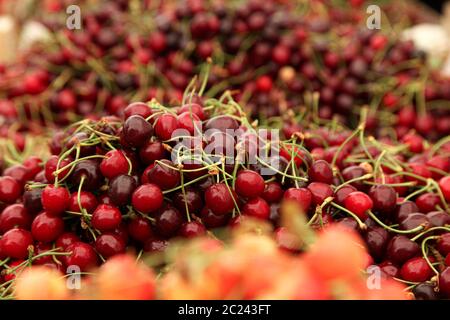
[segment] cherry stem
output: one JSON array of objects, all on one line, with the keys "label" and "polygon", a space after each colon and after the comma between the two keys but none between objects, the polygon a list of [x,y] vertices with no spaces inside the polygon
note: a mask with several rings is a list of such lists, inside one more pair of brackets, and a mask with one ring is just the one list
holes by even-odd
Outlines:
[{"label": "cherry stem", "polygon": [[334,202],[329,203],[334,207],[340,210],[345,212],[355,219],[358,224],[360,229],[362,230],[366,230],[367,229],[367,225],[361,221],[361,219],[355,214],[349,210],[341,206]]},{"label": "cherry stem", "polygon": [[395,229],[385,224],[380,220],[379,221],[378,217],[369,210],[367,210],[367,214],[376,222],[384,228],[392,232],[398,233],[401,234],[408,234],[415,233],[424,229],[424,226],[420,225],[415,228],[407,230],[401,230]]},{"label": "cherry stem", "polygon": [[419,234],[412,238],[410,239],[413,241],[415,241],[422,237],[424,235],[430,232],[438,230],[444,230],[448,232],[450,232],[450,228],[448,227],[439,226],[437,227],[433,227]]},{"label": "cherry stem", "polygon": [[430,240],[434,240],[439,238],[439,236],[431,236],[426,238],[422,241],[421,248],[423,256],[429,266],[438,277],[439,275],[439,273],[430,261],[428,257],[427,247],[426,246],[426,242]]}]

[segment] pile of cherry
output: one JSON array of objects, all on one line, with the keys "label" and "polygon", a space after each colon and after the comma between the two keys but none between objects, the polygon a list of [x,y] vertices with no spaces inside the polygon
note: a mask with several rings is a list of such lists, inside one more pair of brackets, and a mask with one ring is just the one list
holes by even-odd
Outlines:
[{"label": "pile of cherry", "polygon": [[[251,217],[273,223],[278,245],[294,255],[302,251],[280,222],[279,210],[281,201],[293,201],[301,208],[311,227],[319,230],[328,224],[342,224],[359,232],[364,239],[371,256],[371,263],[380,266],[383,277],[392,277],[409,285],[417,299],[450,298],[450,220],[448,203],[450,199],[450,143],[445,138],[433,145],[412,133],[404,141],[376,140],[364,134],[367,112],[362,113],[360,124],[353,132],[333,122],[324,123],[312,113],[306,113],[302,122],[286,125],[283,135],[285,140],[277,140],[275,135],[259,136],[257,122],[250,123],[242,109],[228,93],[218,99],[205,99],[191,95],[187,104],[174,108],[167,108],[153,100],[147,104],[134,103],[126,107],[123,119],[111,116],[96,121],[87,119],[73,124],[54,136],[49,146],[53,155],[44,162],[35,156],[5,170],[0,178],[0,222],[1,296],[7,298],[17,272],[30,265],[44,265],[64,271],[70,266],[77,266],[83,272],[113,256],[128,251],[138,253],[163,251],[174,237],[189,238],[213,233],[215,229],[228,226],[232,227]],[[260,148],[258,156],[249,159],[255,148]]]},{"label": "pile of cherry", "polygon": [[[124,108],[132,101],[146,101],[155,97],[164,104],[180,103],[185,89],[194,75],[208,71],[207,60],[212,59],[210,75],[205,87],[206,94],[213,97],[229,88],[238,91],[235,97],[254,117],[276,116],[305,103],[304,94],[318,91],[319,116],[327,120],[338,114],[347,125],[356,125],[360,106],[372,105],[365,128],[378,136],[392,134],[388,129],[396,124],[395,132],[400,139],[412,128],[432,140],[450,134],[450,114],[441,101],[450,99],[449,79],[441,77],[426,66],[424,53],[417,50],[411,42],[399,41],[398,35],[366,30],[365,21],[365,9],[361,1],[337,7],[326,1],[312,3],[306,15],[296,14],[297,2],[259,1],[244,1],[235,8],[224,3],[211,3],[200,0],[175,2],[166,1],[157,8],[143,4],[137,16],[129,1],[106,1],[96,8],[82,7],[83,30],[69,30],[65,27],[66,11],[45,14],[44,22],[54,33],[55,42],[31,50],[15,65],[0,68],[0,107],[1,125],[0,136],[13,136],[18,149],[23,149],[23,137],[20,131],[35,131],[55,125],[64,126],[81,117],[98,118],[106,114],[122,116]],[[11,125],[19,121],[23,127],[16,128],[18,133],[10,133]],[[423,80],[424,73],[429,74],[428,81]],[[148,21],[154,21],[154,25],[148,26]]]}]

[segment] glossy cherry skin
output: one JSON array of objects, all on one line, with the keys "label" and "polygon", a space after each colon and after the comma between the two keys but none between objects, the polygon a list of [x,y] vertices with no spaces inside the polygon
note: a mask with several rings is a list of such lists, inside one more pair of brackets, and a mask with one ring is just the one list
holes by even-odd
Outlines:
[{"label": "glossy cherry skin", "polygon": [[229,218],[229,215],[225,215],[217,214],[215,213],[206,206],[200,211],[200,216],[203,223],[206,227],[211,228],[216,228],[224,226],[228,222]]},{"label": "glossy cherry skin", "polygon": [[373,227],[368,229],[365,235],[365,240],[370,253],[375,260],[379,260],[383,258],[385,254],[386,249],[390,237],[388,231],[381,227]]},{"label": "glossy cherry skin", "polygon": [[387,249],[387,258],[391,261],[399,265],[403,263],[407,260],[416,256],[420,254],[421,251],[419,245],[405,236],[401,235],[397,235],[392,238],[389,243]]},{"label": "glossy cherry skin", "polygon": [[104,181],[100,168],[100,165],[98,161],[93,159],[88,159],[80,162],[75,165],[73,170],[71,174],[70,180],[73,185],[80,185],[83,179],[82,190],[95,191],[101,187]]},{"label": "glossy cherry skin", "polygon": [[[37,243],[34,247],[34,256],[37,256],[45,253],[52,249],[52,245],[49,243]],[[48,254],[50,255],[45,255],[36,259],[33,260],[33,264],[42,265],[42,264],[54,262],[53,261],[52,255]]]},{"label": "glossy cherry skin", "polygon": [[268,220],[270,216],[270,208],[266,201],[263,199],[259,197],[255,198],[253,198],[247,201],[244,205],[241,213],[247,216],[249,216],[263,220]]},{"label": "glossy cherry skin", "polygon": [[220,215],[225,215],[229,213],[234,209],[235,205],[234,201],[238,200],[234,198],[233,192],[229,190],[227,186],[223,183],[217,183],[212,185],[205,190],[205,203],[215,214]]},{"label": "glossy cherry skin", "polygon": [[196,114],[187,112],[182,112],[184,113],[179,114],[177,118],[178,125],[178,129],[182,129],[187,131],[188,133],[189,134],[193,136],[196,131],[196,129],[198,133],[201,129],[201,122],[199,118]]},{"label": "glossy cherry skin", "polygon": [[95,243],[95,247],[98,253],[105,258],[108,258],[118,254],[124,253],[126,248],[125,242],[119,235],[112,233],[104,233],[97,237]]},{"label": "glossy cherry skin", "polygon": [[142,217],[137,217],[129,222],[128,227],[128,232],[131,237],[132,238],[137,241],[144,242],[148,239],[153,236],[153,232],[152,230],[150,221]]},{"label": "glossy cherry skin", "polygon": [[30,232],[22,229],[11,229],[4,234],[0,240],[0,250],[4,256],[9,257],[15,259],[23,259],[27,258],[29,253],[28,249],[33,245],[33,238]]},{"label": "glossy cherry skin", "polygon": [[238,172],[235,183],[235,189],[238,195],[247,198],[254,198],[260,196],[264,192],[265,186],[264,180],[261,175],[254,171],[250,170],[242,170]]},{"label": "glossy cherry skin", "polygon": [[336,190],[334,194],[334,201],[340,205],[344,205],[344,201],[347,196],[351,193],[355,191],[357,191],[357,189],[351,185],[346,185]]},{"label": "glossy cherry skin", "polygon": [[[366,174],[367,172],[362,167],[358,166],[352,166],[345,168],[342,172],[342,176],[344,179],[344,181],[347,181],[359,178]],[[350,184],[359,190],[363,190],[366,188],[364,184],[363,185],[362,180],[358,180],[353,182]]]},{"label": "glossy cherry skin", "polygon": [[426,214],[426,215],[431,227],[441,227],[446,225],[450,225],[450,215],[447,213],[443,211],[433,211]]},{"label": "glossy cherry skin", "polygon": [[439,276],[439,289],[442,295],[443,294],[445,298],[450,298],[450,267],[446,267],[441,273]]},{"label": "glossy cherry skin", "polygon": [[330,186],[330,185],[325,183],[319,182],[313,182],[308,185],[308,189],[312,194],[312,201],[314,205],[321,205],[325,200],[326,199],[333,196],[333,191]]},{"label": "glossy cherry skin", "polygon": [[4,176],[8,176],[13,178],[20,184],[18,185],[24,186],[27,181],[33,178],[31,174],[30,169],[29,169],[23,165],[14,165],[4,170],[3,175]]},{"label": "glossy cherry skin", "polygon": [[179,234],[183,237],[188,238],[192,238],[205,235],[206,233],[206,229],[204,225],[196,221],[193,221],[189,222],[184,222],[179,231]]},{"label": "glossy cherry skin", "polygon": [[184,192],[178,192],[174,194],[173,199],[173,205],[179,210],[184,213],[186,213],[186,204],[188,209],[189,213],[198,213],[203,207],[203,202],[201,193],[193,188],[186,187]]},{"label": "glossy cherry skin", "polygon": [[211,129],[215,129],[221,132],[226,133],[227,128],[228,129],[235,130],[239,128],[239,124],[234,118],[224,115],[220,116],[217,116],[208,120],[205,124],[205,129],[207,130]]},{"label": "glossy cherry skin", "polygon": [[157,185],[163,190],[172,189],[179,185],[181,179],[180,172],[177,168],[174,163],[166,159],[162,159],[160,163],[156,163],[153,167],[148,173],[148,178],[149,182]]},{"label": "glossy cherry skin", "polygon": [[[88,134],[84,132],[78,132],[71,136],[67,142],[66,148],[69,149],[76,145],[80,143],[84,143],[88,142],[89,138]],[[93,145],[87,145],[83,146],[80,146],[80,156],[83,157],[91,155],[95,153],[95,146]],[[76,155],[76,150],[75,150],[70,154],[75,155]]]},{"label": "glossy cherry skin", "polygon": [[111,150],[105,154],[105,158],[101,161],[100,168],[101,172],[106,178],[111,179],[119,175],[127,174],[129,170],[129,164],[122,150]]},{"label": "glossy cherry skin", "polygon": [[360,219],[365,219],[367,216],[366,212],[372,209],[373,205],[373,203],[371,199],[368,195],[364,193],[359,191],[356,191],[351,193],[345,198],[344,203],[345,208],[357,215]]},{"label": "glossy cherry skin", "polygon": [[75,233],[71,232],[64,232],[58,237],[55,243],[56,247],[62,248],[64,250],[70,245],[76,242],[78,242],[81,240],[80,239]]},{"label": "glossy cherry skin", "polygon": [[423,257],[415,257],[406,261],[403,265],[400,270],[400,275],[403,280],[414,282],[422,282],[428,280],[433,274],[432,270],[426,261]]},{"label": "glossy cherry skin", "polygon": [[78,267],[82,271],[87,271],[91,268],[95,267],[98,263],[98,259],[97,255],[92,246],[86,243],[82,242],[76,242],[66,247],[65,252],[71,253],[63,258],[63,260],[66,267],[74,266]]},{"label": "glossy cherry skin", "polygon": [[327,184],[332,184],[333,182],[333,173],[332,169],[330,165],[327,161],[323,160],[318,160],[313,163],[311,167],[309,168],[308,173],[310,180],[311,181],[315,182],[319,182]]},{"label": "glossy cherry skin", "polygon": [[286,201],[292,201],[298,204],[300,208],[306,212],[307,211],[308,211],[311,205],[313,198],[312,194],[310,190],[306,188],[290,188],[285,191],[285,192],[283,196],[283,200]]},{"label": "glossy cherry skin", "polygon": [[166,113],[158,117],[154,125],[155,134],[162,140],[165,141],[171,139],[172,137],[173,132],[178,128],[178,121],[177,117],[171,114]]},{"label": "glossy cherry skin", "polygon": [[145,120],[142,116],[138,115],[133,115],[125,120],[123,127],[122,133],[124,138],[129,146],[137,148],[142,146],[146,144],[152,135],[153,133],[153,128],[150,123]]},{"label": "glossy cherry skin", "polygon": [[5,177],[0,177],[0,202],[9,203],[13,203],[18,199],[21,194],[21,187],[17,181],[13,178],[8,176],[3,176]]},{"label": "glossy cherry skin", "polygon": [[203,108],[203,107],[196,103],[189,103],[180,107],[179,111],[178,109],[178,114],[181,114],[185,112],[191,112],[197,116],[201,121],[204,121],[206,118],[205,112]]},{"label": "glossy cherry skin", "polygon": [[427,216],[421,213],[413,213],[409,214],[407,218],[406,218],[400,222],[400,228],[403,230],[411,230],[420,226],[423,226],[424,229],[429,228],[431,223],[430,222]]},{"label": "glossy cherry skin", "polygon": [[124,115],[125,119],[127,119],[132,116],[137,115],[138,115],[144,118],[144,119],[148,117],[152,114],[152,111],[150,107],[146,103],[140,102],[130,103],[124,110]]},{"label": "glossy cherry skin", "polygon": [[444,177],[439,180],[439,186],[445,199],[448,201],[450,201],[450,176],[445,176],[447,177]]},{"label": "glossy cherry skin", "polygon": [[167,153],[163,145],[160,141],[149,141],[139,149],[139,156],[142,162],[147,165],[154,163],[154,161],[162,159],[166,157]]},{"label": "glossy cherry skin", "polygon": [[419,212],[419,209],[415,203],[411,201],[405,201],[398,205],[397,209],[396,210],[396,217],[398,222],[400,222],[405,219],[407,218],[410,213],[414,213]]},{"label": "glossy cherry skin", "polygon": [[450,233],[445,233],[441,235],[437,241],[437,243],[436,247],[440,253],[444,256],[448,255],[450,252]]},{"label": "glossy cherry skin", "polygon": [[38,241],[45,242],[51,242],[56,240],[64,231],[64,222],[62,218],[58,216],[53,216],[45,211],[36,216],[32,223],[31,230],[34,239]]},{"label": "glossy cherry skin", "polygon": [[118,206],[123,206],[131,203],[131,198],[133,193],[137,187],[137,182],[135,178],[129,175],[119,175],[112,179],[109,184],[108,194],[114,204]]},{"label": "glossy cherry skin", "polygon": [[396,209],[395,208],[397,201],[397,195],[395,191],[392,187],[385,185],[376,185],[371,187],[369,191],[369,195],[373,202],[373,207],[374,211],[381,213],[389,213]]},{"label": "glossy cherry skin", "polygon": [[384,276],[385,275],[387,277],[398,277],[399,272],[399,268],[389,261],[384,261],[378,265],[380,268]]},{"label": "glossy cherry skin", "polygon": [[169,206],[164,209],[162,209],[156,217],[155,224],[155,229],[160,235],[164,237],[168,237],[172,236],[176,234],[180,228],[183,222],[183,216],[180,211],[175,208],[171,206]]},{"label": "glossy cherry skin", "polygon": [[261,196],[261,197],[269,203],[276,203],[280,201],[282,199],[284,192],[281,186],[278,182],[274,181],[273,181],[266,184],[265,183],[265,188]]},{"label": "glossy cherry skin", "polygon": [[91,222],[92,226],[102,232],[111,231],[117,228],[120,224],[122,220],[122,216],[120,211],[117,207],[105,204],[100,204],[92,214]]},{"label": "glossy cherry skin", "polygon": [[[79,195],[77,190],[76,192],[72,193],[70,197],[68,207],[68,211],[76,212],[80,212],[80,205],[81,203],[81,207],[87,211],[87,213],[92,214],[92,213],[96,208],[98,204],[97,199],[93,193],[86,191],[81,191]],[[80,199],[80,203],[78,202],[78,198]]]},{"label": "glossy cherry skin", "polygon": [[427,212],[438,210],[437,206],[441,204],[441,201],[438,195],[434,193],[425,193],[421,195],[415,200],[416,204],[419,208],[420,212],[425,213],[429,213]]},{"label": "glossy cherry skin", "polygon": [[132,197],[132,204],[135,209],[145,214],[148,214],[157,210],[162,206],[163,202],[163,195],[161,189],[157,185],[148,183],[150,184],[144,184],[140,186],[133,192]]},{"label": "glossy cherry skin", "polygon": [[0,233],[2,234],[16,227],[22,229],[28,230],[30,227],[32,219],[31,215],[30,215],[22,204],[13,204],[6,207],[0,215]]},{"label": "glossy cherry skin", "polygon": [[429,283],[423,282],[425,283],[421,283],[414,287],[412,291],[416,300],[435,300],[439,299],[439,294],[436,290],[435,286]]},{"label": "glossy cherry skin", "polygon": [[[60,161],[58,156],[55,155],[50,157],[47,161],[45,165],[45,176],[48,182],[50,183],[54,183],[55,181],[55,175],[53,174],[57,169],[57,168],[61,169],[66,167],[66,166],[70,164],[71,160],[67,158]],[[57,175],[59,180],[65,177],[69,172],[69,168],[63,170]],[[58,163],[59,161],[59,165],[58,167]]]},{"label": "glossy cherry skin", "polygon": [[67,209],[69,202],[70,194],[67,188],[59,186],[58,188],[53,185],[49,185],[45,187],[42,193],[42,206],[49,214],[54,215],[60,215]]}]

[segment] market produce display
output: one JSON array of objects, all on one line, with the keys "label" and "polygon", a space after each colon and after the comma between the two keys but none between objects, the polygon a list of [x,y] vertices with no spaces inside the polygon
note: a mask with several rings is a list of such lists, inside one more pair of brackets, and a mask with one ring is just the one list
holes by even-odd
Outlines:
[{"label": "market produce display", "polygon": [[[389,5],[381,6],[393,25],[379,30],[368,30],[363,0],[339,4],[324,1],[163,2],[156,4],[131,0],[82,4],[83,30],[69,30],[65,26],[64,4],[39,9],[51,13],[39,19],[51,30],[51,39],[24,52],[16,63],[0,67],[1,164],[0,189],[0,296],[4,299],[450,299],[450,79],[431,66],[428,55],[400,36],[401,28],[421,20],[411,14],[400,20]],[[79,277],[80,288],[68,288],[66,278]]]}]

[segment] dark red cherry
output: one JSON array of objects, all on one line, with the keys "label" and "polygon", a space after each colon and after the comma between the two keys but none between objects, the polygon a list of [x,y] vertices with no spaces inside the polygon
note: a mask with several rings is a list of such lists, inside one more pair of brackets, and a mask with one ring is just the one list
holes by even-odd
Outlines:
[{"label": "dark red cherry", "polygon": [[441,227],[446,225],[450,225],[450,215],[447,213],[443,211],[433,211],[426,214],[426,215],[430,223],[431,228],[432,227]]},{"label": "dark red cherry", "polygon": [[347,196],[351,193],[355,191],[357,191],[357,189],[351,185],[346,185],[336,190],[334,194],[334,201],[340,205],[344,205],[344,201]]},{"label": "dark red cherry", "polygon": [[71,254],[64,257],[64,262],[67,267],[78,267],[82,271],[87,271],[91,268],[96,266],[98,262],[98,258],[92,246],[86,243],[82,242],[76,242],[66,247],[65,251]]},{"label": "dark red cherry", "polygon": [[400,270],[400,275],[403,280],[414,282],[423,282],[429,279],[433,274],[432,270],[425,259],[422,257],[415,257],[406,261],[402,266]]},{"label": "dark red cherry", "polygon": [[206,229],[204,225],[196,221],[193,221],[189,222],[185,222],[181,227],[179,233],[182,237],[188,238],[192,238],[205,235],[206,233]]},{"label": "dark red cherry", "polygon": [[144,245],[144,251],[147,252],[164,252],[167,247],[169,244],[170,243],[166,240],[158,238],[151,238],[147,240]]},{"label": "dark red cherry", "polygon": [[325,183],[319,182],[313,182],[308,185],[308,189],[312,194],[312,201],[314,205],[321,205],[325,200],[326,199],[333,196],[333,191],[330,186],[330,185]]},{"label": "dark red cherry", "polygon": [[369,195],[373,202],[373,207],[374,211],[381,213],[389,213],[396,209],[395,208],[397,201],[397,195],[395,191],[392,187],[385,185],[373,185],[369,191]]},{"label": "dark red cherry", "polygon": [[229,116],[224,115],[222,116],[217,116],[208,120],[205,125],[205,130],[215,129],[224,133],[226,133],[226,130],[237,130],[239,127],[239,123],[233,118]]},{"label": "dark red cherry", "polygon": [[42,195],[43,189],[39,188],[34,189],[26,190],[23,195],[23,204],[24,206],[30,214],[36,214],[43,210],[41,198],[42,198]]},{"label": "dark red cherry", "polygon": [[163,114],[157,118],[155,123],[154,125],[155,135],[159,137],[161,140],[165,141],[171,139],[172,137],[173,132],[178,128],[178,120],[176,116],[171,114]]},{"label": "dark red cherry", "polygon": [[234,209],[235,205],[233,196],[234,197],[233,193],[226,184],[222,183],[216,183],[207,188],[204,195],[206,204],[215,214],[220,215],[225,215],[229,213]]},{"label": "dark red cherry", "polygon": [[118,206],[123,206],[131,203],[131,198],[134,191],[137,187],[137,183],[135,178],[129,175],[119,175],[112,179],[109,184],[108,194],[114,204]]},{"label": "dark red cherry", "polygon": [[189,103],[180,107],[179,111],[178,109],[178,114],[180,114],[186,112],[191,112],[197,116],[201,121],[205,120],[206,116],[203,107],[196,103]]},{"label": "dark red cherry", "polygon": [[179,170],[174,163],[166,159],[164,159],[159,162],[155,163],[153,167],[148,173],[148,178],[149,182],[157,185],[163,190],[172,189],[179,185],[181,179]]},{"label": "dark red cherry", "polygon": [[345,168],[342,172],[342,176],[344,179],[344,181],[347,181],[355,179],[357,180],[353,182],[350,184],[359,190],[363,190],[365,189],[365,185],[363,184],[362,180],[358,180],[356,179],[360,178],[366,174],[367,174],[366,170],[359,166],[352,166]]},{"label": "dark red cherry", "polygon": [[448,255],[450,252],[450,233],[445,233],[441,235],[437,241],[436,247],[440,253],[444,256]]},{"label": "dark red cherry", "polygon": [[182,212],[186,213],[186,204],[190,214],[191,213],[199,213],[203,206],[203,202],[201,193],[193,188],[187,187],[184,192],[178,192],[174,194],[173,199],[173,204],[176,208]]},{"label": "dark red cherry", "polygon": [[216,214],[211,210],[207,207],[206,206],[201,210],[200,215],[202,221],[206,227],[211,228],[216,228],[224,226],[227,222],[229,218],[229,215]]},{"label": "dark red cherry", "polygon": [[265,184],[265,188],[264,191],[261,196],[265,200],[269,203],[276,203],[280,201],[283,196],[283,190],[281,186],[278,182],[274,181]]},{"label": "dark red cherry", "polygon": [[264,180],[260,174],[254,171],[250,170],[242,170],[238,172],[235,183],[235,189],[238,195],[247,198],[254,198],[260,196],[264,192],[265,186]]},{"label": "dark red cherry", "polygon": [[66,233],[62,233],[57,239],[55,243],[56,247],[62,248],[64,250],[70,245],[76,242],[79,242],[80,240],[78,236],[75,233],[71,232],[64,232]]},{"label": "dark red cherry", "polygon": [[0,233],[2,234],[6,232],[11,229],[16,228],[25,229],[25,230],[29,229],[31,224],[32,218],[25,208],[22,204],[14,204],[6,207],[0,215]]},{"label": "dark red cherry", "polygon": [[411,201],[404,201],[397,206],[396,213],[397,221],[400,222],[405,219],[407,218],[410,213],[414,213],[419,212],[419,209],[415,203]]},{"label": "dark red cherry", "polygon": [[266,201],[260,197],[256,197],[249,200],[245,203],[242,209],[241,213],[245,215],[264,220],[268,220],[270,216],[270,208]]},{"label": "dark red cherry", "polygon": [[143,184],[134,191],[132,195],[132,205],[136,210],[145,214],[150,214],[148,213],[158,210],[162,206],[163,202],[163,195],[161,189],[157,185],[153,184]]},{"label": "dark red cherry", "polygon": [[131,117],[131,116],[138,115],[144,118],[144,119],[152,115],[152,111],[148,104],[141,102],[130,103],[125,109],[124,112],[125,119],[127,119]]},{"label": "dark red cherry", "polygon": [[437,300],[439,299],[439,295],[438,290],[433,284],[425,282],[423,282],[414,287],[412,291],[416,300]]},{"label": "dark red cherry", "polygon": [[122,133],[124,138],[128,145],[132,147],[140,147],[146,144],[152,135],[153,133],[153,128],[150,123],[145,120],[142,116],[138,115],[133,115],[125,120],[123,127]]},{"label": "dark red cherry", "polygon": [[151,226],[151,224],[149,220],[142,217],[137,217],[129,222],[128,227],[128,232],[131,237],[135,240],[142,242],[144,242],[148,239],[153,236],[153,232]]},{"label": "dark red cherry", "polygon": [[155,223],[155,230],[161,235],[165,237],[169,237],[176,234],[180,228],[183,222],[183,215],[175,207],[169,206],[164,209],[156,216]]},{"label": "dark red cherry", "polygon": [[387,245],[390,237],[388,231],[381,227],[373,227],[368,229],[365,235],[365,240],[370,253],[375,260],[378,260],[384,257]]},{"label": "dark red cherry", "polygon": [[381,263],[380,262],[379,266],[383,274],[390,278],[394,277],[398,277],[399,272],[399,268],[389,261],[385,261]]},{"label": "dark red cherry", "polygon": [[446,267],[448,268],[444,269],[439,276],[439,288],[441,295],[442,293],[444,297],[449,298],[450,298],[450,267]]},{"label": "dark red cherry", "polygon": [[162,143],[158,141],[149,141],[139,149],[139,156],[141,160],[145,165],[149,165],[153,163],[157,160],[160,160],[166,157],[166,151]]},{"label": "dark red cherry", "polygon": [[441,204],[440,196],[434,193],[432,193],[428,192],[421,195],[415,200],[416,204],[419,208],[420,212],[425,213],[429,213],[427,212],[438,210],[437,206]]},{"label": "dark red cherry", "polygon": [[400,228],[403,230],[411,230],[418,227],[419,226],[423,226],[423,229],[429,228],[431,224],[427,216],[421,213],[410,213],[405,219],[400,222]]},{"label": "dark red cherry", "polygon": [[400,265],[407,260],[420,254],[421,251],[419,245],[405,236],[401,235],[395,235],[390,241],[387,248],[387,258],[391,261],[395,263]]},{"label": "dark red cherry", "polygon": [[332,169],[330,165],[327,161],[323,160],[316,160],[309,169],[308,172],[310,180],[310,181],[317,182],[321,182],[327,184],[332,184],[333,180],[333,173]]},{"label": "dark red cherry", "polygon": [[99,163],[97,160],[90,159],[81,161],[75,165],[71,174],[71,183],[75,185],[80,185],[83,179],[82,189],[89,191],[94,191],[101,187],[104,179],[103,178]]},{"label": "dark red cherry", "polygon": [[119,235],[112,233],[104,233],[97,237],[95,243],[95,247],[97,251],[102,257],[107,258],[111,257],[118,254],[124,253],[126,248],[126,244],[124,240]]}]

